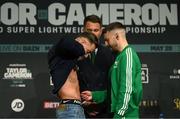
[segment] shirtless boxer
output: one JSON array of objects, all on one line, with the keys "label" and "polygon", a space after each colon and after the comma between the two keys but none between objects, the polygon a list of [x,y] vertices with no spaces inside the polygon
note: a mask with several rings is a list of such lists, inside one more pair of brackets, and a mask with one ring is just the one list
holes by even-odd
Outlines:
[{"label": "shirtless boxer", "polygon": [[85,118],[83,109],[81,106],[81,102],[79,86],[79,82],[77,76],[77,71],[78,69],[76,65],[77,61],[83,56],[95,50],[97,42],[97,40],[96,36],[91,33],[85,32],[86,33],[81,33],[75,40],[71,40],[64,38],[60,40],[57,44],[52,47],[48,53],[48,62],[50,70],[50,73],[52,77],[52,81],[54,85],[53,93],[57,95],[60,100],[60,104],[56,111],[56,117],[59,118]]}]

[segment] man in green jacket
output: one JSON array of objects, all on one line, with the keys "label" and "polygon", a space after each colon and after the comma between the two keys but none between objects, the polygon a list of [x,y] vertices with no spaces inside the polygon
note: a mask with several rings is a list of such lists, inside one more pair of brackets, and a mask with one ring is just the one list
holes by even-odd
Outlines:
[{"label": "man in green jacket", "polygon": [[104,33],[105,41],[112,49],[112,50],[117,51],[119,52],[114,63],[111,68],[110,72],[111,82],[111,110],[114,114],[114,118],[128,118],[130,119],[135,118],[139,118],[139,106],[142,96],[142,92],[141,71],[141,63],[138,56],[133,48],[129,45],[128,46],[128,42],[126,39],[126,33],[125,28],[122,24],[118,22],[115,22],[110,24],[104,29]]}]

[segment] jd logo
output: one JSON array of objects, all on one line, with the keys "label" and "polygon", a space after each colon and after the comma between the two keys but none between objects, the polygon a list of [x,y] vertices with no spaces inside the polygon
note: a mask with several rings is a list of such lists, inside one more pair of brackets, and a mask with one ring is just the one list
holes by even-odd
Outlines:
[{"label": "jd logo", "polygon": [[13,111],[17,112],[21,112],[24,108],[24,102],[20,99],[14,99],[11,104],[11,107]]},{"label": "jd logo", "polygon": [[176,105],[175,109],[180,110],[180,99],[179,98],[175,98],[174,101],[175,105]]}]

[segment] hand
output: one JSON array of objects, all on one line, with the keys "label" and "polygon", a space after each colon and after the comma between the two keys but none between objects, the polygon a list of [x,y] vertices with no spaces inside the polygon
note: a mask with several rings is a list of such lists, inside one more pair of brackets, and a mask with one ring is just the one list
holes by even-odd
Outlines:
[{"label": "hand", "polygon": [[92,101],[92,92],[90,91],[83,91],[81,94],[81,98],[86,101]]},{"label": "hand", "polygon": [[95,102],[89,101],[84,101],[82,102],[83,106],[88,106],[93,104],[97,104]]}]

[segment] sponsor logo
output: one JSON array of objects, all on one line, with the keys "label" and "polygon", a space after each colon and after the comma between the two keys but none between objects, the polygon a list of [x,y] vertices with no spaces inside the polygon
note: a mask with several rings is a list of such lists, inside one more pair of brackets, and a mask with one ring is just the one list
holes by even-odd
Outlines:
[{"label": "sponsor logo", "polygon": [[16,45],[8,44],[3,44],[1,45],[0,46],[0,52],[5,53],[9,52],[13,53],[18,52],[29,53],[33,53],[33,52],[37,53],[40,52],[47,53],[52,46],[51,44],[39,44],[41,45],[33,44],[19,44],[21,45],[17,44],[19,45],[15,44]]},{"label": "sponsor logo", "polygon": [[176,98],[173,100],[175,105],[175,109],[180,111],[180,98]]},{"label": "sponsor logo", "polygon": [[150,50],[153,52],[171,52],[173,49],[173,47],[169,45],[152,45],[151,47],[150,45]]},{"label": "sponsor logo", "polygon": [[143,107],[157,107],[158,105],[158,101],[156,100],[143,100],[140,102],[140,106]]},{"label": "sponsor logo", "polygon": [[57,102],[45,101],[43,107],[45,109],[55,109],[59,106],[59,102]]},{"label": "sponsor logo", "polygon": [[142,64],[142,69],[141,67],[142,72],[141,73],[142,79],[142,83],[149,83],[149,67],[148,69],[147,64]]},{"label": "sponsor logo", "polygon": [[79,104],[81,104],[81,101],[77,100],[74,100],[74,103]]},{"label": "sponsor logo", "polygon": [[33,79],[31,70],[27,68],[26,64],[9,64],[6,68],[6,72],[5,70],[4,75],[2,79],[5,80],[11,80],[12,82],[12,84],[10,84],[10,87],[19,87],[23,88],[27,86],[26,85],[24,82],[26,80],[31,80]]},{"label": "sponsor logo", "polygon": [[31,72],[26,66],[26,64],[9,64],[9,65],[6,69],[6,73],[5,71],[3,79],[13,79],[11,80],[16,79],[34,79],[32,77],[32,73]]},{"label": "sponsor logo", "polygon": [[174,74],[172,74],[168,77],[171,79],[180,79],[180,69],[176,68],[174,68],[172,72]]},{"label": "sponsor logo", "polygon": [[18,99],[14,99],[11,104],[11,109],[16,112],[19,112],[23,111],[23,110],[25,106],[24,102],[22,101],[24,100]]},{"label": "sponsor logo", "polygon": [[66,103],[70,101],[71,100],[63,100],[62,104],[63,103]]}]

